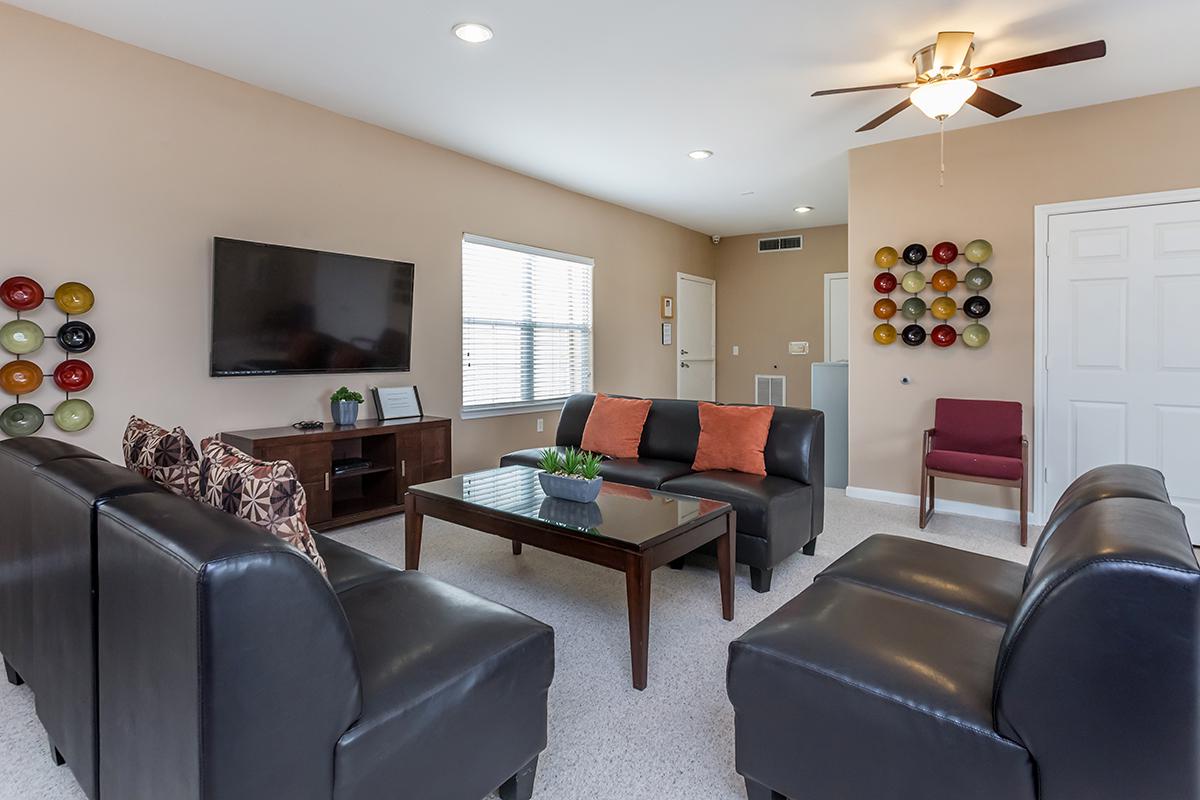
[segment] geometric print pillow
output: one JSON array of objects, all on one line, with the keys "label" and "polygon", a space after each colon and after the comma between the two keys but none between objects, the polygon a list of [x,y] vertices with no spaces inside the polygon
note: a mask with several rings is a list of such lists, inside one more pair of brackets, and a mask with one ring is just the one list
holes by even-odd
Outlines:
[{"label": "geometric print pillow", "polygon": [[307,502],[305,493],[292,464],[284,460],[265,462],[254,458],[214,438],[202,440],[201,451],[199,500],[255,524],[295,547],[312,560],[321,573],[327,576],[327,570],[306,520]]},{"label": "geometric print pillow", "polygon": [[196,449],[181,427],[177,427],[170,431],[132,415],[122,438],[122,446],[126,468],[132,470],[177,494],[194,499],[198,496],[199,474],[199,460]]}]

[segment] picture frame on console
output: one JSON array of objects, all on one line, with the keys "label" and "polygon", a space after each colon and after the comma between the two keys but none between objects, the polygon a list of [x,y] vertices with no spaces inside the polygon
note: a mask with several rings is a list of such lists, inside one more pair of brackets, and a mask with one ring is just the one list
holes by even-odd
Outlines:
[{"label": "picture frame on console", "polygon": [[424,416],[417,386],[413,385],[398,387],[372,387],[371,392],[379,420],[402,419]]}]

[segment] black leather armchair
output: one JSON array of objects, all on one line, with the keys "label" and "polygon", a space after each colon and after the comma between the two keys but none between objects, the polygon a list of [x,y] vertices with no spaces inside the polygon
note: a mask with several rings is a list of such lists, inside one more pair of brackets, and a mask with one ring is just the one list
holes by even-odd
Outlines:
[{"label": "black leather armchair", "polygon": [[1125,466],[1100,468],[1076,480],[1060,500],[1027,567],[898,537],[872,537],[831,566],[810,587],[731,645],[727,688],[736,713],[736,762],[752,800],[813,797],[1013,800],[1020,797],[1048,800],[1200,797],[1200,710],[1195,701],[1200,692],[1200,573],[1180,511],[1169,505],[1161,476],[1149,469]]},{"label": "black leather armchair", "polygon": [[65,442],[37,437],[0,440],[0,505],[4,521],[0,528],[0,648],[9,682],[20,686],[27,679],[34,680],[35,644],[33,613],[34,563],[32,551],[34,539],[29,520],[30,490],[34,468],[61,458],[99,458],[84,450]]},{"label": "black leather armchair", "polygon": [[[29,617],[27,669],[39,717],[88,796],[132,800],[224,798],[376,798],[396,795],[451,800],[480,797],[498,788],[503,800],[526,800],[531,797],[538,756],[546,744],[546,703],[553,672],[553,630],[533,619],[415,572],[406,572],[323,535],[316,538],[330,573],[327,581],[303,555],[260,529],[210,507],[168,493],[128,471],[80,451],[59,459],[0,457],[5,488],[20,484],[25,501],[3,529],[7,557],[18,552],[11,537],[20,523],[21,560],[4,562],[5,574],[23,576],[5,587]],[[20,441],[20,453],[55,453],[58,443],[28,437]]]},{"label": "black leather armchair", "polygon": [[[701,428],[697,401],[654,398],[643,429],[638,459],[605,459],[600,474],[609,481],[729,502],[737,513],[737,560],[750,566],[752,587],[759,592],[769,592],[773,568],[798,550],[812,556],[824,522],[824,416],[818,410],[776,407],[764,452],[767,476],[758,476],[726,471],[692,472]],[[576,394],[565,401],[556,433],[556,448],[580,447],[595,394]],[[532,448],[503,455],[500,466],[537,466],[541,448]],[[702,548],[715,555],[715,544]]]}]

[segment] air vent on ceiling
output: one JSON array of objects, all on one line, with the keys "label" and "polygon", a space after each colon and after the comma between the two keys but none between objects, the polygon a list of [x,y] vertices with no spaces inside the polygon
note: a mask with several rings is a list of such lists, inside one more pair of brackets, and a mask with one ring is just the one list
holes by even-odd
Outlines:
[{"label": "air vent on ceiling", "polygon": [[779,375],[755,375],[756,386],[755,397],[755,403],[759,405],[766,405],[781,406],[785,405],[785,376]]},{"label": "air vent on ceiling", "polygon": [[803,235],[765,238],[758,240],[758,251],[762,253],[777,252],[793,250],[801,250],[803,247]]}]

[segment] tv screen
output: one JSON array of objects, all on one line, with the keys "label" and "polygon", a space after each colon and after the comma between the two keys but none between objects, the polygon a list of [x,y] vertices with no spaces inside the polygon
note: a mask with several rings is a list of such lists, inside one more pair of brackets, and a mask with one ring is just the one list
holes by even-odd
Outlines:
[{"label": "tv screen", "polygon": [[382,371],[409,371],[410,354],[414,264],[215,237],[214,241],[213,304],[210,375],[217,376]]}]

